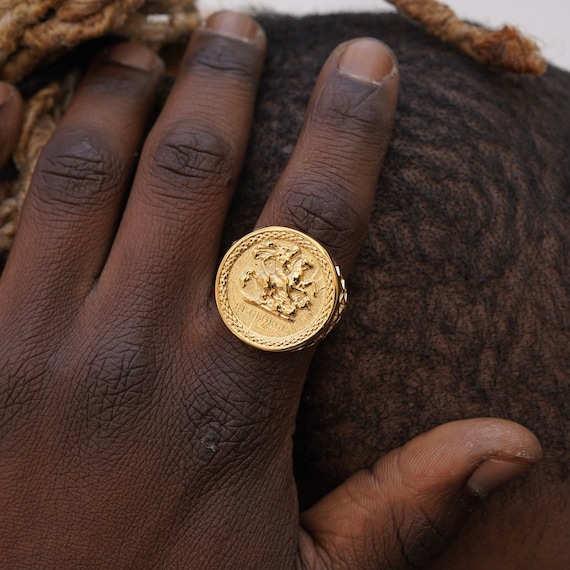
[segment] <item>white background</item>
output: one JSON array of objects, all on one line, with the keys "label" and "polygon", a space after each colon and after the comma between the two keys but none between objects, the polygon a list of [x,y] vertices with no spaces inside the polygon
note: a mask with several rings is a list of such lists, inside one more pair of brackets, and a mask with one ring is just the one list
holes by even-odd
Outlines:
[{"label": "white background", "polygon": [[[453,8],[461,18],[478,22],[493,27],[499,27],[505,24],[515,24],[536,40],[543,49],[543,53],[550,62],[570,71],[570,0],[447,0],[445,3]],[[204,15],[220,9],[244,10],[249,12],[260,11],[267,11],[300,15],[312,13],[329,13],[345,11],[384,11],[393,10],[393,6],[382,0],[206,0],[197,0],[198,6]]]}]

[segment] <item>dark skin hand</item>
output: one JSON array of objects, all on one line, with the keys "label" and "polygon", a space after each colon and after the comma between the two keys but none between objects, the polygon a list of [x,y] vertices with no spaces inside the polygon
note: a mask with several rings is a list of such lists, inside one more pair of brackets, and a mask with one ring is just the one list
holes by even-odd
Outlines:
[{"label": "dark skin hand", "polygon": [[[528,470],[540,457],[540,444],[524,427],[503,420],[477,419],[442,425],[381,458],[370,470],[358,473],[304,514],[299,515],[292,469],[292,440],[298,403],[313,349],[287,354],[264,353],[243,344],[226,329],[213,302],[213,285],[224,219],[245,154],[256,90],[263,63],[265,35],[253,20],[227,12],[212,16],[192,38],[175,85],[136,162],[164,66],[148,49],[130,43],[119,46],[95,61],[37,167],[14,245],[0,283],[0,568],[19,568],[354,569],[410,567],[409,552],[425,551],[425,563],[447,546],[439,539],[460,526],[474,495],[484,496],[499,485]],[[257,226],[282,225],[298,229],[321,241],[348,276],[364,235],[396,107],[399,71],[390,51],[377,40],[361,39],[342,44],[332,53],[319,78],[295,152],[259,218]],[[22,103],[15,93],[0,110],[3,162],[17,137]]]}]

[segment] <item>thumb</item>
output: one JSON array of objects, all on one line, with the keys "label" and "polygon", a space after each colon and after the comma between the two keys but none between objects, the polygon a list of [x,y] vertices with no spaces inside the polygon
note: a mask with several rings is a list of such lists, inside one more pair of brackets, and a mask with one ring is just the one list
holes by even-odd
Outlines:
[{"label": "thumb", "polygon": [[300,567],[315,570],[339,568],[352,570],[375,569],[418,568],[428,564],[446,549],[467,515],[470,499],[474,496],[483,497],[502,484],[527,471],[540,459],[541,449],[536,437],[520,425],[505,420],[489,419],[473,419],[445,424],[415,438],[404,446],[389,453],[368,470],[358,472],[302,515],[299,553]]},{"label": "thumb", "polygon": [[15,146],[20,132],[23,118],[23,101],[17,89],[8,83],[0,82],[0,169],[4,166]]}]

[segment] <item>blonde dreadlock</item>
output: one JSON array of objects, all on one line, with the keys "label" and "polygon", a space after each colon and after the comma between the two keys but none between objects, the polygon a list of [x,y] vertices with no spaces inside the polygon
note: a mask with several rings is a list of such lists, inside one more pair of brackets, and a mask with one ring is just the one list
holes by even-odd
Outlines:
[{"label": "blonde dreadlock", "polygon": [[0,3],[0,61],[1,77],[6,80],[16,82],[49,58],[88,40],[112,31],[119,32],[142,41],[153,42],[172,41],[192,30],[197,25],[198,17],[193,0],[165,0],[161,1],[127,0],[22,0],[8,9]]},{"label": "blonde dreadlock", "polygon": [[514,27],[506,26],[499,30],[493,31],[474,25],[466,23],[459,19],[453,10],[436,0],[387,0],[397,8],[400,13],[418,22],[424,26],[427,32],[455,46],[471,57],[483,63],[517,73],[536,76],[544,73],[547,65],[536,43],[523,35]]}]

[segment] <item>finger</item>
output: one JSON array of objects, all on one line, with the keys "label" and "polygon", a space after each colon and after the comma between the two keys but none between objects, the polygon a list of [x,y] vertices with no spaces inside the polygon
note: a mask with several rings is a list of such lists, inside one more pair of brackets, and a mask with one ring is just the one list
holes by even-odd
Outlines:
[{"label": "finger", "polygon": [[399,80],[396,62],[389,48],[377,40],[364,38],[342,44],[333,52],[321,72],[310,103],[302,133],[287,167],[259,218],[258,227],[279,225],[301,230],[319,241],[329,252],[346,274],[352,266],[366,231],[382,162],[386,151],[395,113]]},{"label": "finger", "polygon": [[190,291],[211,290],[222,225],[244,158],[258,83],[261,72],[265,47],[265,34],[253,19],[226,11],[212,15],[195,34],[183,59],[176,83],[160,116],[146,142],[134,185],[110,260],[106,276],[139,290],[141,281],[147,289],[160,290],[162,298],[171,300]]},{"label": "finger", "polygon": [[23,119],[23,101],[17,89],[11,85],[0,81],[0,168],[3,167],[12,153],[18,139]]},{"label": "finger", "polygon": [[[71,287],[84,295],[90,288],[101,269],[113,239],[125,192],[132,175],[137,153],[154,102],[163,64],[153,52],[141,45],[125,43],[115,47],[96,62],[81,84],[69,109],[40,157],[23,212],[18,236],[7,269],[7,279],[11,270],[30,275],[40,274],[43,285],[52,298],[58,291],[69,297]],[[56,292],[50,285],[50,274],[56,282]]]},{"label": "finger", "polygon": [[541,458],[540,444],[530,432],[521,426],[504,420],[488,419],[474,419],[446,424],[417,437],[401,448],[393,451],[380,460],[371,470],[359,472],[301,516],[302,546],[300,555],[306,567],[311,569],[350,568],[354,570],[422,567],[439,555],[447,547],[466,516],[470,496],[484,497],[496,488],[530,469]]}]

